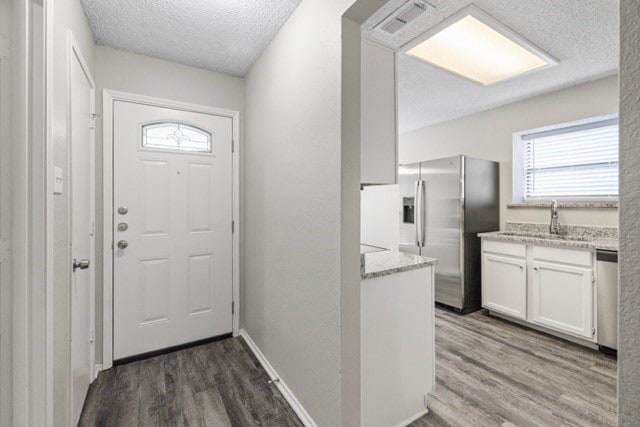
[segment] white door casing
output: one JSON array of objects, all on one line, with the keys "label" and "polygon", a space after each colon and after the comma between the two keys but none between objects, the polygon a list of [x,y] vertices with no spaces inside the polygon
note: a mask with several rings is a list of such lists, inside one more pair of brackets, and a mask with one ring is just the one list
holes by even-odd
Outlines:
[{"label": "white door casing", "polygon": [[[114,359],[121,359],[232,332],[232,265],[233,176],[232,160],[233,121],[229,117],[123,101],[114,101],[113,108],[113,285]],[[177,122],[211,134],[211,153],[199,153],[143,146],[143,125]],[[165,137],[179,139],[183,136],[180,130]]]},{"label": "white door casing", "polygon": [[72,395],[71,412],[74,426],[78,423],[89,386],[93,379],[94,357],[95,255],[95,189],[94,165],[95,161],[94,134],[94,83],[76,43],[70,34],[69,67],[69,110],[70,197],[71,213],[70,217],[71,247],[70,259],[84,265],[81,269],[70,266],[71,276],[70,284],[71,302],[71,390]]}]

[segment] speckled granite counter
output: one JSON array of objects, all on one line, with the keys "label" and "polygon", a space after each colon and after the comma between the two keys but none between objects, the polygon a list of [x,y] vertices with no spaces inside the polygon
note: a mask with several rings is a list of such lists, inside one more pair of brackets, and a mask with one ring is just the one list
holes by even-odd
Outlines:
[{"label": "speckled granite counter", "polygon": [[437,260],[432,258],[423,257],[394,251],[387,250],[378,252],[368,253],[362,254],[361,279],[368,279],[413,270],[437,265]]},{"label": "speckled granite counter", "polygon": [[507,223],[504,231],[491,232],[487,233],[480,233],[479,237],[489,239],[546,245],[572,247],[579,248],[618,251],[618,229],[613,227],[561,226],[559,235],[552,235],[548,233],[548,225],[544,224],[514,223]]}]

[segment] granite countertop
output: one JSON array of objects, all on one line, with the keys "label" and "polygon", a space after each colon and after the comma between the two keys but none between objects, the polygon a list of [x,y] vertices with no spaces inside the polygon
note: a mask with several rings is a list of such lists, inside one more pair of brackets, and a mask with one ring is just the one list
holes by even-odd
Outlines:
[{"label": "granite countertop", "polygon": [[485,233],[480,233],[478,237],[507,241],[569,247],[602,250],[618,251],[618,228],[610,227],[570,226],[561,226],[559,234],[555,235],[548,234],[548,225],[544,224],[512,223],[507,223],[505,230]]},{"label": "granite countertop", "polygon": [[389,250],[374,252],[362,254],[361,278],[364,279],[379,277],[412,270],[434,266],[437,264],[437,260],[432,258],[423,257]]}]

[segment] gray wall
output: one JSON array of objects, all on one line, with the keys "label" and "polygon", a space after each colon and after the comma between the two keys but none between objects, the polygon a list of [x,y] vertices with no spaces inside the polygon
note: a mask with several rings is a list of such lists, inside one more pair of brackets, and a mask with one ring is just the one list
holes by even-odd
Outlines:
[{"label": "gray wall", "polygon": [[[536,128],[619,112],[618,76],[612,76],[532,98],[400,135],[399,158],[402,164],[463,154],[500,162],[500,191],[501,221],[502,227],[506,221],[536,222],[541,223],[548,221],[548,209],[528,208],[507,209],[506,204],[512,202],[512,149],[513,133]],[[573,224],[618,226],[618,209],[560,209],[560,221],[564,224]]]},{"label": "gray wall", "polygon": [[620,223],[620,270],[619,355],[618,387],[619,393],[619,426],[640,426],[640,259],[640,91],[640,8],[636,0],[622,0],[620,5],[621,25],[621,52],[620,81],[621,103],[620,107],[621,125],[620,158],[621,188]]},{"label": "gray wall", "polygon": [[[304,0],[293,14],[246,76],[246,114],[244,147],[245,177],[244,209],[241,324],[316,422],[323,426],[341,426],[341,84],[341,16],[353,0]],[[358,188],[356,183],[352,203],[357,206]],[[357,209],[353,209],[354,223],[358,223]],[[357,240],[353,239],[353,252],[357,254]],[[359,267],[354,257],[354,270]],[[359,286],[359,279],[351,287]]]},{"label": "gray wall", "polygon": [[[244,80],[239,78],[131,53],[106,47],[98,46],[96,50],[96,109],[102,112],[102,90],[107,89],[233,110],[241,112],[240,123],[242,129],[244,119],[243,115],[244,103]],[[99,261],[96,274],[96,356],[98,363],[102,362],[102,324],[103,308],[102,304],[103,286],[102,273],[103,241],[101,233],[98,233],[96,243],[96,257]],[[103,230],[103,164],[102,123],[100,119],[96,128],[96,186],[96,200],[97,230]]]},{"label": "gray wall", "polygon": [[70,184],[69,173],[68,145],[70,129],[67,128],[68,118],[68,66],[69,62],[67,30],[71,30],[95,79],[94,40],[79,0],[56,0],[54,7],[54,19],[53,110],[53,159],[54,165],[62,168],[65,174],[63,194],[54,196],[54,358],[54,425],[65,426],[71,424],[70,403],[70,313],[70,271],[71,261],[69,252],[71,243],[69,237],[70,212],[69,205]]},{"label": "gray wall", "polygon": [[[12,236],[12,227],[11,214],[13,206],[11,202],[11,175],[12,143],[14,139],[11,135],[12,129],[11,123],[12,107],[16,105],[11,100],[12,76],[12,62],[10,57],[0,58],[0,223],[0,238],[6,243],[0,243],[1,246],[8,245]],[[12,372],[13,348],[12,317],[13,305],[12,266],[11,261],[8,257],[0,262],[0,381],[3,385],[0,389],[0,427],[12,425],[13,376]],[[0,0],[0,37],[10,37],[12,33],[12,23],[13,7],[11,0]]]}]

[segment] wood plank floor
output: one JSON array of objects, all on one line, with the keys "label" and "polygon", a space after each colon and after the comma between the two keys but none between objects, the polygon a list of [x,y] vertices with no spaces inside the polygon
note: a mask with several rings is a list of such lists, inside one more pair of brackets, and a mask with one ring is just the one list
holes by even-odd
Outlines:
[{"label": "wood plank floor", "polygon": [[436,390],[429,400],[430,413],[414,423],[413,427],[434,426],[616,426],[616,383],[617,367],[615,359],[597,352],[490,316],[483,310],[464,317],[442,309],[436,309]]},{"label": "wood plank floor", "polygon": [[160,356],[115,367],[102,373],[90,388],[79,425],[84,426],[269,426],[303,426],[275,385],[267,383],[270,379],[242,338],[230,338],[224,340]]},{"label": "wood plank floor", "polygon": [[[413,427],[438,426],[614,426],[616,409],[616,360],[594,351],[489,316],[483,311],[464,316],[440,309],[436,309],[437,387],[429,401],[430,413],[414,423]],[[117,367],[102,373],[90,388],[80,426],[163,426],[167,425],[246,426],[301,426],[300,421],[274,385],[268,384],[268,376],[241,338],[233,338]]]}]

